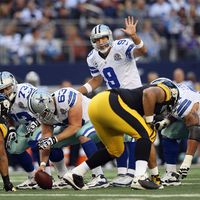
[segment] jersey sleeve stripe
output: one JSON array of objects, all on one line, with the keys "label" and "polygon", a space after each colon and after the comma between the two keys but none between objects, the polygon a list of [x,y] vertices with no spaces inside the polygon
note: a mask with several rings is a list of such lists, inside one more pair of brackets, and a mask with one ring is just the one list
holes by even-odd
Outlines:
[{"label": "jersey sleeve stripe", "polygon": [[4,124],[0,124],[0,131],[2,132],[4,139],[6,137],[7,133],[7,128]]},{"label": "jersey sleeve stripe", "polygon": [[90,127],[84,131],[82,135],[86,137],[90,136],[91,134],[95,134],[96,132],[94,128],[95,127]]},{"label": "jersey sleeve stripe", "polygon": [[132,59],[132,54],[131,53],[134,46],[132,43],[131,46],[130,44],[125,53],[126,57],[126,58],[131,59]]},{"label": "jersey sleeve stripe", "polygon": [[71,91],[70,90],[69,97],[68,101],[69,107],[72,107],[74,104],[76,100],[77,95],[75,94],[77,93],[75,93]]},{"label": "jersey sleeve stripe", "polygon": [[191,101],[186,99],[187,100],[184,100],[182,104],[180,104],[179,108],[177,110],[178,115],[180,118],[183,114],[191,104],[192,102]]}]

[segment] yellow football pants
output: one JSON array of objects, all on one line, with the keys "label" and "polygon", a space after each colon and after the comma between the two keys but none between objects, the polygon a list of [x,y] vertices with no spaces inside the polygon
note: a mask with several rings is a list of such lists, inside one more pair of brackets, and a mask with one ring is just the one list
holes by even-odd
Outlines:
[{"label": "yellow football pants", "polygon": [[103,143],[110,154],[118,158],[124,151],[124,132],[137,140],[141,138],[145,138],[150,139],[151,143],[155,140],[156,136],[156,132],[150,128],[150,126],[146,124],[144,119],[136,110],[132,109],[126,105],[120,97],[120,96],[116,94],[109,91],[105,91],[96,95],[90,102],[88,110],[90,119],[95,128],[100,139]]}]

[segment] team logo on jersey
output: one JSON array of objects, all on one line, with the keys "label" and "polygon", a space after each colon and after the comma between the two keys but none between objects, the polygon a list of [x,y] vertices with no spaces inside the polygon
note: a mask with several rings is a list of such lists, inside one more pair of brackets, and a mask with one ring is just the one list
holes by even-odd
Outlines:
[{"label": "team logo on jersey", "polygon": [[19,108],[20,108],[24,109],[25,107],[23,103],[21,102],[18,103]]},{"label": "team logo on jersey", "polygon": [[121,60],[122,58],[120,54],[116,53],[114,56],[114,60],[117,61]]},{"label": "team logo on jersey", "polygon": [[66,114],[68,112],[64,109],[60,109],[60,111],[62,114]]}]

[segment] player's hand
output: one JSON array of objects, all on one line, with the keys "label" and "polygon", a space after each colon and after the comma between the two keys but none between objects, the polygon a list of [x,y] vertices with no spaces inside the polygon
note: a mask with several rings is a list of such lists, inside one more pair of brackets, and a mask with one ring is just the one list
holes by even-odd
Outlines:
[{"label": "player's hand", "polygon": [[134,36],[136,33],[136,28],[138,21],[137,19],[135,22],[134,17],[130,16],[127,17],[129,18],[125,18],[125,27],[126,25],[125,29],[120,29],[129,36]]},{"label": "player's hand", "polygon": [[8,131],[8,135],[6,141],[6,147],[7,149],[11,148],[11,144],[12,142],[16,142],[17,144],[17,135],[15,127],[9,127]]},{"label": "player's hand", "polygon": [[9,183],[5,184],[4,187],[5,191],[10,192],[15,192],[16,190],[16,189],[10,181]]},{"label": "player's hand", "polygon": [[188,173],[188,172],[190,168],[182,166],[181,166],[178,172],[179,176],[179,178],[183,179],[187,177]]},{"label": "player's hand", "polygon": [[169,125],[170,121],[170,120],[166,118],[160,121],[155,122],[154,125],[154,126],[157,131],[161,130],[165,128]]},{"label": "player's hand", "polygon": [[57,138],[54,136],[50,137],[41,139],[38,141],[38,145],[39,149],[42,149],[43,150],[48,148],[49,150],[50,147],[58,142]]},{"label": "player's hand", "polygon": [[36,129],[36,128],[40,126],[40,122],[37,120],[33,121],[27,126],[27,135],[26,133],[25,137],[29,137],[32,136],[32,135]]}]

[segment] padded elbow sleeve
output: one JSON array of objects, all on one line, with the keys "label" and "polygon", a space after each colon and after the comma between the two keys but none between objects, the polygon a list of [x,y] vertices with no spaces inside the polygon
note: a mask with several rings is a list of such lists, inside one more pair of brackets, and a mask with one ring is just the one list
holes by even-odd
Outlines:
[{"label": "padded elbow sleeve", "polygon": [[199,143],[200,141],[200,126],[190,126],[192,127],[188,127],[189,131],[189,137],[187,138],[198,141]]}]

